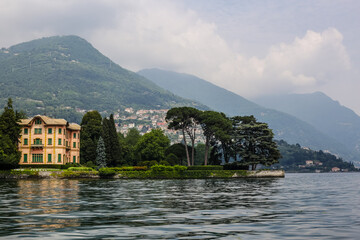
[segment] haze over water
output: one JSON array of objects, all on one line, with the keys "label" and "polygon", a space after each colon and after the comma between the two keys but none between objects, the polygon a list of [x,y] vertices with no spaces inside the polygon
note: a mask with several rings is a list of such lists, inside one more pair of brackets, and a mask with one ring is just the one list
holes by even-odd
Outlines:
[{"label": "haze over water", "polygon": [[117,239],[357,239],[360,233],[360,186],[360,173],[329,173],[327,174],[287,174],[285,179],[237,179],[179,180],[32,180],[1,180],[0,185],[0,239],[100,239],[104,238]]}]

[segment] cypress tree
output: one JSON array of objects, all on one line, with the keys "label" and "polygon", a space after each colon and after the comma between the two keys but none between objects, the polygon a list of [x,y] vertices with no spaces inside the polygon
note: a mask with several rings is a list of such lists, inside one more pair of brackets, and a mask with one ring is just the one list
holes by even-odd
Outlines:
[{"label": "cypress tree", "polygon": [[80,155],[81,163],[85,163],[90,161],[94,161],[96,157],[96,153],[97,145],[98,140],[101,135],[102,125],[101,127],[102,118],[99,112],[97,111],[90,111],[85,114],[82,120],[81,125],[81,133],[80,138],[81,142],[80,149]]},{"label": "cypress tree", "polygon": [[106,151],[106,150],[103,138],[100,135],[100,137],[97,144],[96,153],[96,158],[95,162],[98,168],[99,169],[107,166]]}]

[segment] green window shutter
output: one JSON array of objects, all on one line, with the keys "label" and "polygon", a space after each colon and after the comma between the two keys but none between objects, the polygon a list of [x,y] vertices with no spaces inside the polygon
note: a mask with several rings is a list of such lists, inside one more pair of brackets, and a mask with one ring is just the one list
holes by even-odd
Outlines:
[{"label": "green window shutter", "polygon": [[76,163],[76,156],[73,156],[73,163]]},{"label": "green window shutter", "polygon": [[28,133],[28,128],[24,128],[24,135],[27,135]]},{"label": "green window shutter", "polygon": [[61,145],[61,138],[59,138],[58,141],[58,145]]},{"label": "green window shutter", "polygon": [[48,138],[48,145],[52,145],[52,138]]},{"label": "green window shutter", "polygon": [[59,132],[60,135],[62,133],[62,129],[60,127],[58,132]]},{"label": "green window shutter", "polygon": [[48,154],[48,162],[51,162],[52,161],[51,157],[52,159],[52,155],[50,154]]},{"label": "green window shutter", "polygon": [[73,136],[73,138],[76,138],[76,133],[74,133]]},{"label": "green window shutter", "polygon": [[61,161],[61,154],[58,154],[58,163],[62,162]]},{"label": "green window shutter", "polygon": [[24,154],[24,161],[22,162],[27,163],[27,159],[28,155],[26,154]]},{"label": "green window shutter", "polygon": [[73,148],[76,148],[76,142],[73,142]]},{"label": "green window shutter", "polygon": [[52,128],[48,128],[48,134],[52,134]]},{"label": "green window shutter", "polygon": [[28,139],[26,137],[24,140],[24,145],[28,145]]}]

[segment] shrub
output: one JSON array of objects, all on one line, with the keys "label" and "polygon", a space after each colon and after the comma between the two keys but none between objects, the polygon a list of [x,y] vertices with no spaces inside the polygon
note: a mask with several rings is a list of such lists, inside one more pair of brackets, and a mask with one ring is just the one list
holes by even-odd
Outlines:
[{"label": "shrub", "polygon": [[181,173],[187,170],[188,168],[189,167],[178,165],[176,165],[172,168],[174,168],[174,170]]},{"label": "shrub", "polygon": [[97,166],[91,161],[89,161],[84,164],[85,167],[89,167],[95,169],[96,169]]},{"label": "shrub", "polygon": [[115,170],[111,168],[101,168],[100,167],[99,172],[100,177],[104,178],[108,178],[114,176],[116,174],[116,170]]},{"label": "shrub", "polygon": [[188,170],[223,170],[223,166],[219,165],[196,165],[194,166],[190,166],[189,165]]},{"label": "shrub", "polygon": [[159,163],[155,160],[151,160],[153,161],[143,161],[138,164],[138,166],[147,166],[149,168],[154,165],[156,165]]},{"label": "shrub", "polygon": [[238,162],[232,162],[234,163],[229,163],[224,165],[223,168],[225,170],[247,170],[249,169],[249,165],[237,163]]},{"label": "shrub", "polygon": [[61,169],[67,169],[71,167],[78,167],[82,166],[78,163],[67,163],[64,165],[60,165],[61,167]]},{"label": "shrub", "polygon": [[170,166],[169,162],[165,160],[161,160],[159,163],[159,165],[161,165]]},{"label": "shrub", "polygon": [[159,173],[167,171],[173,171],[174,169],[175,168],[171,166],[161,165],[155,165],[151,166],[151,171],[156,172],[154,173]]},{"label": "shrub", "polygon": [[69,167],[68,170],[71,171],[94,171],[94,169],[89,167]]},{"label": "shrub", "polygon": [[52,164],[29,164],[25,165],[20,165],[21,170],[23,168],[47,168],[58,169],[62,169],[61,167],[64,165]]}]

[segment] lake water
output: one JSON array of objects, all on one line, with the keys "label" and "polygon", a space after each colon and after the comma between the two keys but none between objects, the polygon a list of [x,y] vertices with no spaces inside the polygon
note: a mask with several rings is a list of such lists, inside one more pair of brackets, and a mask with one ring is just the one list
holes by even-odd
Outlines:
[{"label": "lake water", "polygon": [[6,180],[0,179],[0,239],[360,239],[360,173],[324,173],[322,174],[288,174],[283,179],[244,179],[174,180]]}]

